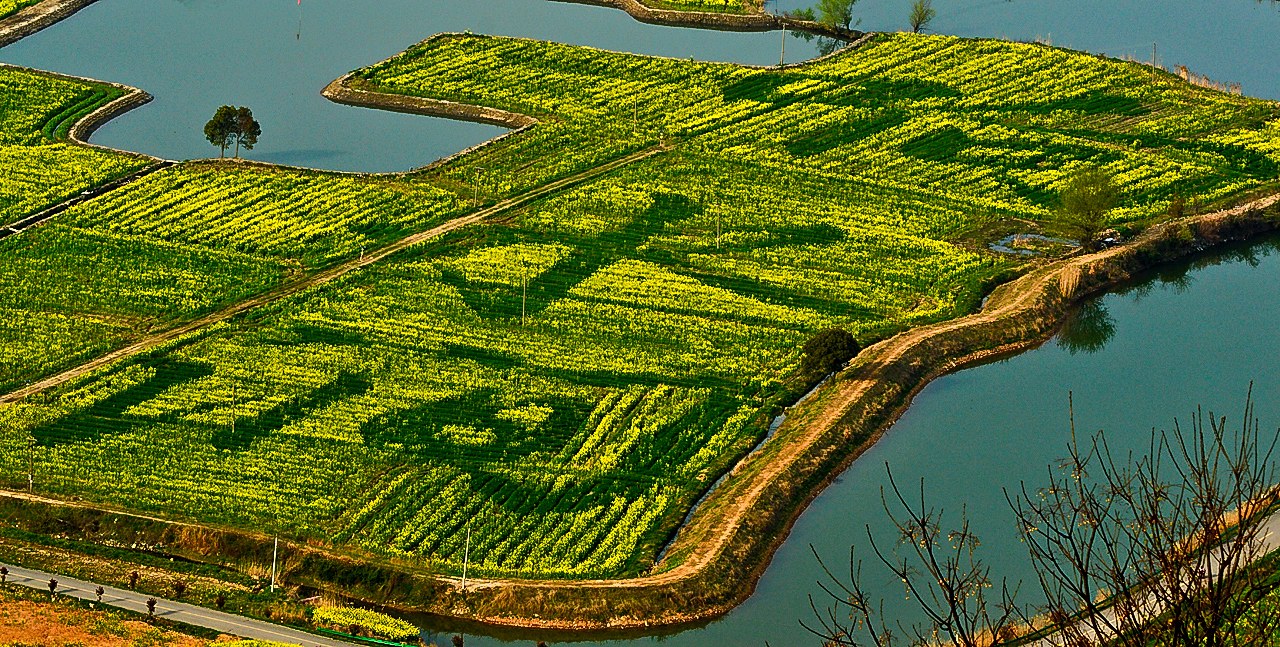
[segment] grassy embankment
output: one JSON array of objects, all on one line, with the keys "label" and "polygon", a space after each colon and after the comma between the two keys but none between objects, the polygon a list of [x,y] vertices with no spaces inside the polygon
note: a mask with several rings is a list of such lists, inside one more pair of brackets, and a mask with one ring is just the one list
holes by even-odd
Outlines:
[{"label": "grassy embankment", "polygon": [[707,12],[741,14],[758,12],[759,8],[756,0],[639,0],[645,5],[656,9],[697,12]]},{"label": "grassy embankment", "polygon": [[[539,119],[531,130],[424,173],[378,181],[392,195],[421,191],[433,215],[459,208],[435,192],[476,188],[490,201],[665,141],[675,149],[488,223],[438,240],[183,342],[110,367],[28,402],[0,409],[0,473],[16,485],[34,459],[39,490],[175,517],[282,533],[299,541],[332,538],[344,550],[445,572],[459,571],[468,525],[472,575],[537,577],[617,577],[644,573],[699,492],[759,439],[770,413],[808,385],[796,375],[799,344],[819,329],[839,324],[867,341],[972,310],[990,283],[1016,269],[1013,261],[986,252],[984,243],[1003,234],[1049,228],[1055,196],[1067,172],[1087,163],[1108,168],[1125,192],[1112,224],[1133,232],[1162,217],[1178,195],[1206,204],[1272,184],[1280,154],[1277,105],[1197,88],[1150,68],[1032,45],[905,35],[880,37],[859,50],[785,72],[630,56],[531,41],[470,36],[438,37],[356,75],[363,89],[497,107]],[[305,208],[339,184],[355,204],[381,195],[352,181],[285,171],[196,166],[160,173],[71,212],[59,224],[96,236],[129,231],[188,255],[241,254],[263,266],[352,254],[361,237],[410,227],[393,215],[313,234],[313,216],[275,227],[273,203]],[[231,283],[245,271],[195,272]],[[366,213],[340,206],[317,213]]]}]

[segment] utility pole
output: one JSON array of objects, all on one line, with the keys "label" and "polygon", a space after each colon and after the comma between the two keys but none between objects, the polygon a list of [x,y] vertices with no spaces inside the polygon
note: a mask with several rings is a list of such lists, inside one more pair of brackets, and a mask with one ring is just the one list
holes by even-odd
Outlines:
[{"label": "utility pole", "polygon": [[462,579],[462,588],[464,595],[467,587],[467,575],[469,563],[469,546],[471,539],[471,521],[468,519],[467,528],[467,532],[464,551],[464,567]]},{"label": "utility pole", "polygon": [[230,425],[231,436],[234,440],[235,436],[237,399],[236,383],[233,383],[232,388],[231,418]]},{"label": "utility pole", "polygon": [[29,460],[28,480],[29,492],[34,492],[34,459],[36,443],[36,440],[33,435],[29,442],[28,448],[29,450],[28,454]]},{"label": "utility pole", "polygon": [[478,207],[478,195],[480,178],[480,174],[484,169],[476,166],[473,184],[473,208]]},{"label": "utility pole", "polygon": [[527,286],[528,280],[527,263],[521,256],[522,276],[522,297],[521,324],[523,328],[526,324],[527,302]]},{"label": "utility pole", "polygon": [[633,135],[635,135],[637,131],[638,127],[638,97],[633,97]]},{"label": "utility pole", "polygon": [[785,66],[785,47],[787,30],[785,28],[782,24],[781,20],[779,19],[781,38],[781,50],[779,67]]},{"label": "utility pole", "polygon": [[717,210],[716,215],[716,242],[717,250],[720,250],[721,246],[721,215],[719,210]]},{"label": "utility pole", "polygon": [[272,567],[271,592],[274,593],[276,588],[277,575],[278,543],[278,535],[274,541]]}]

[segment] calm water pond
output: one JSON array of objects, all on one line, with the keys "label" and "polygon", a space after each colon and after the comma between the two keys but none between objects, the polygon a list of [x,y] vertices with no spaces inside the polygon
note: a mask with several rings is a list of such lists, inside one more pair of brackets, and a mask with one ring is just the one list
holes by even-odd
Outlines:
[{"label": "calm water pond", "polygon": [[[1152,427],[1166,427],[1199,405],[1236,416],[1251,380],[1263,426],[1280,426],[1280,347],[1275,342],[1275,322],[1280,320],[1280,257],[1265,255],[1275,240],[1244,248],[1254,255],[1219,257],[1203,267],[1176,268],[1095,302],[1089,313],[1113,333],[1107,340],[1076,337],[1073,345],[1058,340],[1013,358],[964,371],[932,383],[885,439],[820,496],[799,521],[750,600],[719,622],[662,636],[602,641],[579,635],[582,644],[657,643],[679,646],[816,644],[799,627],[820,574],[809,547],[839,565],[867,526],[884,520],[878,498],[888,461],[901,482],[913,483],[925,474],[933,502],[952,511],[967,505],[991,562],[1015,575],[1026,566],[1000,488],[1039,482],[1045,465],[1064,454],[1067,391],[1075,391],[1077,419],[1083,429],[1105,428],[1120,443],[1141,441]],[[0,51],[3,61],[129,83],[154,93],[157,101],[102,128],[93,141],[176,159],[209,156],[199,129],[220,103],[251,105],[266,131],[255,159],[341,170],[387,171],[415,167],[499,133],[492,127],[339,106],[320,98],[319,88],[346,71],[382,59],[437,31],[461,31],[535,37],[626,51],[758,64],[777,62],[778,35],[705,32],[640,25],[618,11],[537,0],[483,0],[464,3],[422,0],[305,0],[301,10],[293,0],[102,0],[70,20]],[[1051,42],[1094,52],[1150,59],[1153,45],[1162,65],[1182,64],[1218,80],[1241,83],[1250,95],[1279,99],[1280,9],[1250,0],[950,0],[939,3],[935,30],[944,33]],[[903,27],[910,0],[865,0],[856,7],[863,29],[890,30]],[[483,631],[466,639],[472,647],[567,637]],[[456,627],[426,620],[427,635],[445,645]],[[813,56],[812,45],[788,39],[788,58]],[[888,579],[878,582],[889,601],[901,601],[901,589]],[[784,0],[783,9],[808,3]]]},{"label": "calm water pond", "polygon": [[[777,64],[781,42],[777,34],[711,32],[644,25],[617,10],[541,0],[303,0],[301,6],[293,0],[101,0],[64,22],[0,50],[0,61],[129,84],[151,92],[156,100],[103,126],[91,141],[175,160],[216,156],[216,150],[203,140],[202,127],[219,104],[249,105],[264,128],[261,142],[246,158],[335,170],[396,171],[420,166],[498,135],[501,128],[334,104],[320,96],[320,89],[346,72],[382,60],[435,33],[450,31],[529,37],[637,53],[755,64]],[[790,39],[787,53],[797,60],[813,56],[814,45]]]}]

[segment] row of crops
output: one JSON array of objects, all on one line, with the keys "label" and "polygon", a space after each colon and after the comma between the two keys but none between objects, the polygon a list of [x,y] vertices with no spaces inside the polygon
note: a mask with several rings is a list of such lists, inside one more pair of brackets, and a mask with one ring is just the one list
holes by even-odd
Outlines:
[{"label": "row of crops", "polygon": [[[269,288],[285,273],[323,266],[465,210],[473,194],[489,201],[666,141],[673,149],[255,311],[249,316],[97,372],[30,401],[0,409],[0,478],[19,483],[32,461],[38,488],[160,513],[332,541],[457,572],[468,553],[473,574],[543,577],[613,577],[645,572],[695,498],[763,435],[769,414],[806,386],[797,376],[800,346],[820,329],[841,325],[867,342],[913,325],[950,318],[975,306],[984,284],[1012,267],[969,238],[999,222],[1051,225],[1055,196],[1069,172],[1089,163],[1107,169],[1125,190],[1114,224],[1134,227],[1163,214],[1178,195],[1210,201],[1276,182],[1280,153],[1280,107],[1194,87],[1156,70],[1038,46],[910,35],[881,36],[858,51],[783,71],[640,57],[526,40],[457,35],[433,39],[356,75],[367,89],[490,106],[534,115],[539,126],[439,168],[408,177],[359,178],[242,166],[188,165],[164,171],[76,209],[22,242],[24,256],[0,254],[0,282],[25,280],[28,321],[49,321],[29,348],[103,348],[118,342],[96,325],[132,330]],[[155,258],[155,267],[102,264],[106,272],[59,266],[80,239],[113,259],[112,245],[138,245],[118,258]],[[0,356],[15,379],[47,370],[33,358]],[[140,289],[177,267],[190,269],[187,282]]]},{"label": "row of crops", "polygon": [[[91,187],[97,186],[142,168],[147,162],[142,158],[71,145],[64,141],[71,126],[76,120],[122,95],[124,91],[114,87],[50,76],[16,68],[0,66],[0,170],[0,224],[12,223]],[[0,17],[5,8],[0,3]]]}]

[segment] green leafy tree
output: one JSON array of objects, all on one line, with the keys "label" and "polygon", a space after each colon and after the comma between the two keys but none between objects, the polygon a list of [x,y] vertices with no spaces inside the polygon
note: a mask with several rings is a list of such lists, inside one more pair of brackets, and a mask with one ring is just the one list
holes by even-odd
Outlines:
[{"label": "green leafy tree", "polygon": [[233,132],[236,146],[235,156],[238,157],[241,146],[247,150],[252,150],[262,132],[259,122],[254,118],[251,110],[247,107],[239,107],[235,114],[235,127]]},{"label": "green leafy tree", "polygon": [[830,328],[819,332],[806,342],[803,348],[802,370],[809,375],[826,375],[842,368],[845,363],[861,351],[861,347],[852,334],[841,328]]},{"label": "green leafy tree", "polygon": [[857,0],[820,0],[817,6],[819,21],[823,24],[834,27],[849,28],[853,20],[853,13],[852,9]]},{"label": "green leafy tree", "polygon": [[1098,234],[1106,228],[1108,214],[1118,203],[1119,191],[1108,172],[1096,167],[1087,167],[1072,174],[1061,192],[1058,213],[1059,225],[1069,234],[1077,238],[1086,250],[1095,250],[1098,246]]},{"label": "green leafy tree", "polygon": [[912,6],[909,17],[910,25],[913,33],[919,33],[926,28],[929,23],[935,18],[937,13],[932,4],[932,0],[914,0]]},{"label": "green leafy tree", "polygon": [[220,147],[220,158],[225,157],[225,151],[235,138],[235,133],[237,118],[237,111],[233,106],[223,105],[218,108],[214,115],[204,128],[205,137],[212,145]]}]

